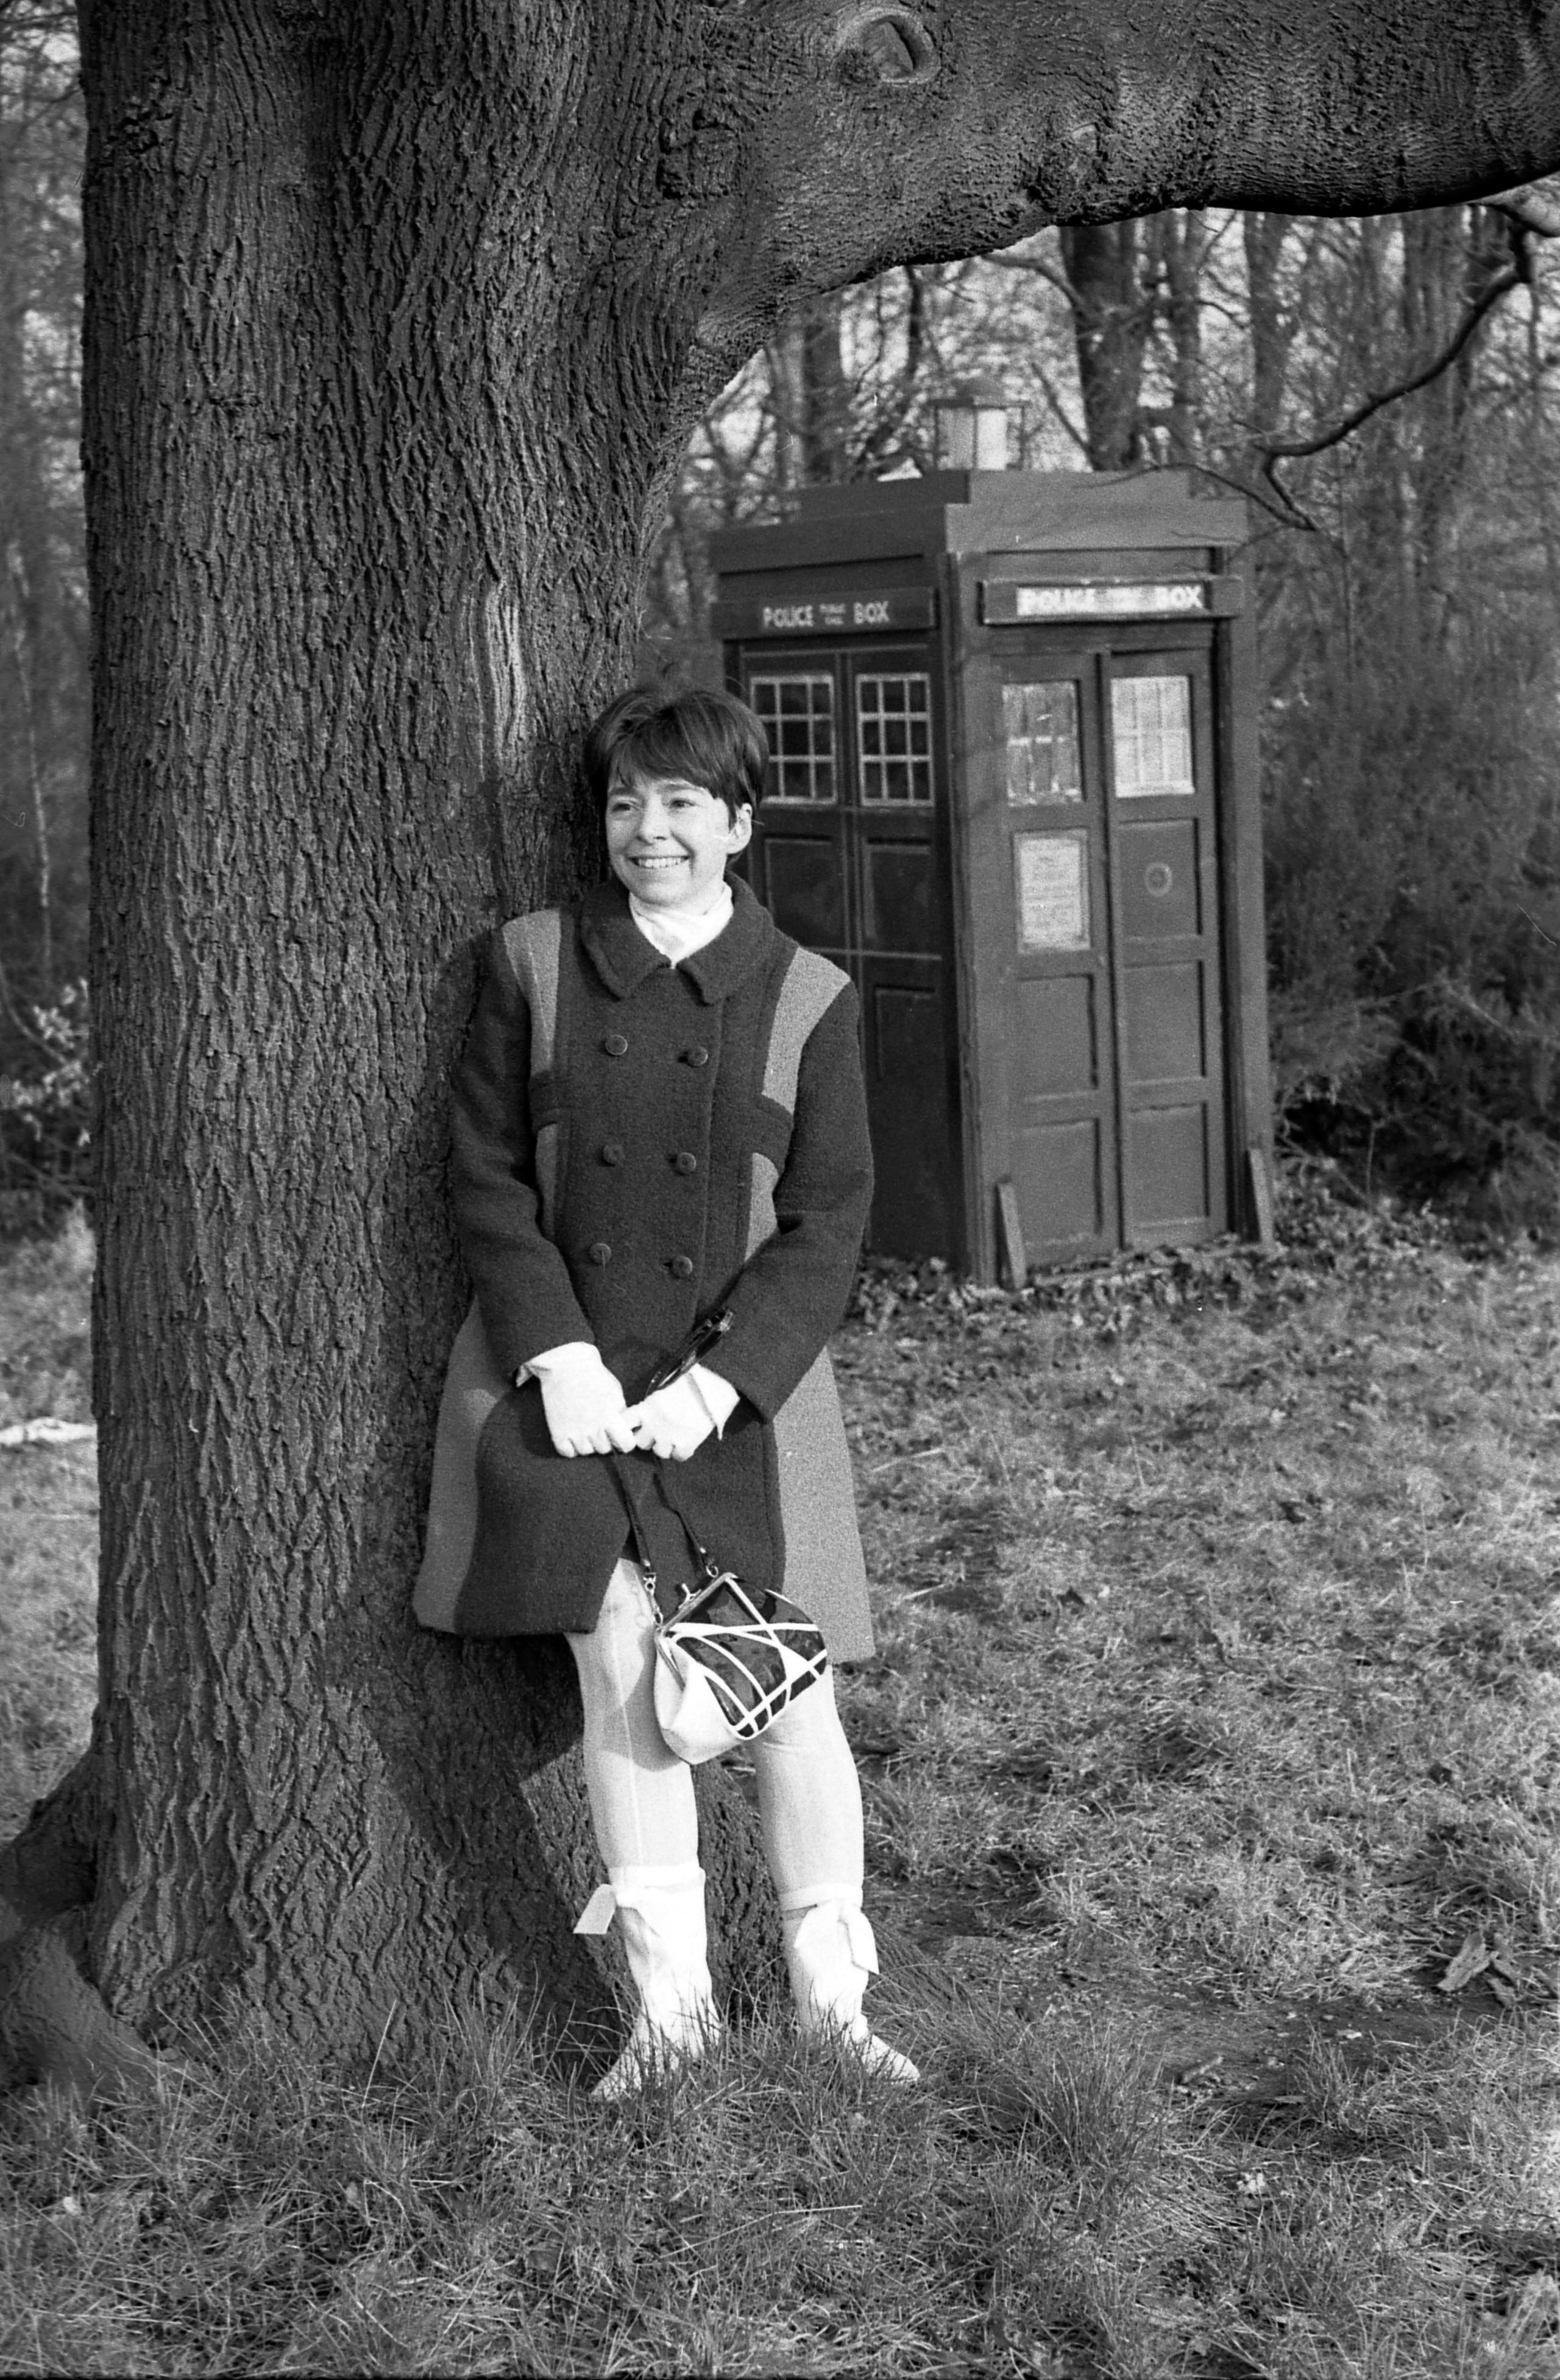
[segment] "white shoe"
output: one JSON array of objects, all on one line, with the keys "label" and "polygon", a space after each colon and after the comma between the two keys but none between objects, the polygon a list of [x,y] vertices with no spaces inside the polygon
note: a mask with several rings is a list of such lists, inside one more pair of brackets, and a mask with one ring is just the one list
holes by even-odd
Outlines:
[{"label": "white shoe", "polygon": [[592,1897],[574,1931],[603,1934],[617,1915],[638,2005],[627,2043],[615,2063],[594,2087],[591,2095],[606,2101],[625,2097],[674,2065],[696,2061],[720,2032],[708,1966],[704,1872],[696,1864],[671,1870],[620,1869]]},{"label": "white shoe", "polygon": [[921,2080],[913,2061],[874,2034],[862,2009],[866,1984],[878,1971],[875,1937],[858,1901],[837,1898],[781,1912],[787,1965],[800,2028],[804,2034],[833,2034],[847,2042],[867,2070],[895,2083],[909,2085]]}]

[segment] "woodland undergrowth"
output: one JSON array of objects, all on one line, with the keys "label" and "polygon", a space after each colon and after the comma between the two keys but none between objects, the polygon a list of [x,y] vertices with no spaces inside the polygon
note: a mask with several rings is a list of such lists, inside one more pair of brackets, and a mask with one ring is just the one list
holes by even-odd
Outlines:
[{"label": "woodland undergrowth", "polygon": [[[1279,1255],[1225,1245],[1132,1258],[997,1293],[898,1266],[869,1267],[838,1348],[878,1611],[879,1654],[841,1681],[869,1810],[870,1906],[883,1936],[934,1952],[944,1991],[885,1962],[877,2022],[922,2062],[924,2087],[899,2094],[795,2045],[779,2016],[764,2016],[697,2070],[620,2109],[599,2107],[534,2053],[522,2017],[483,2030],[454,2010],[431,2070],[327,2075],[261,2036],[170,2079],[162,2098],[95,2113],[15,2102],[0,2120],[0,2370],[21,2373],[892,2373],[1368,2380],[1560,2374],[1560,2087],[1555,2025],[1560,1779],[1560,1260],[1520,1248],[1476,1261],[1426,1217],[1348,1196],[1315,1166],[1287,1184]],[[0,1822],[13,1821],[72,1756],[91,1704],[91,1455],[41,1445],[0,1456]],[[0,1422],[84,1412],[84,1238],[19,1249],[0,1273]]]}]

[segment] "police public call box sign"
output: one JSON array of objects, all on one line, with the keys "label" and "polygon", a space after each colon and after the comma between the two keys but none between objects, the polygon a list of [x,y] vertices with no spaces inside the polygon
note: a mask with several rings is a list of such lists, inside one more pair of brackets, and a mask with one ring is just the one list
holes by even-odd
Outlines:
[{"label": "police public call box sign", "polygon": [[804,587],[765,599],[722,601],[713,607],[712,632],[723,638],[834,637],[927,629],[936,624],[936,591],[926,587],[879,589],[810,591]]}]

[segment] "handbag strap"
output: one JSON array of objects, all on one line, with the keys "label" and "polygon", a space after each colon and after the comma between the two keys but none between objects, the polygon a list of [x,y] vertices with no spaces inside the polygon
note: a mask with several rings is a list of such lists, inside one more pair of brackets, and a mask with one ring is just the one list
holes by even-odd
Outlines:
[{"label": "handbag strap", "polygon": [[[646,1533],[640,1499],[630,1459],[615,1452],[608,1458],[627,1511],[635,1543],[636,1559],[643,1572],[647,1592],[659,1610],[662,1609],[655,1566]],[[649,1475],[668,1510],[682,1525],[700,1572],[708,1577],[716,1573],[708,1553],[669,1489],[659,1464],[651,1463]]]},{"label": "handbag strap", "polygon": [[[735,1317],[729,1307],[720,1307],[695,1323],[674,1352],[650,1375],[645,1393],[651,1394],[684,1377],[732,1327]],[[652,1599],[659,1609],[656,1574],[643,1524],[642,1512],[629,1461],[616,1452],[609,1457],[629,1515],[637,1560]],[[652,1463],[651,1475],[666,1507],[682,1524],[700,1570],[709,1578],[717,1575],[717,1568],[668,1487],[664,1475]]]}]

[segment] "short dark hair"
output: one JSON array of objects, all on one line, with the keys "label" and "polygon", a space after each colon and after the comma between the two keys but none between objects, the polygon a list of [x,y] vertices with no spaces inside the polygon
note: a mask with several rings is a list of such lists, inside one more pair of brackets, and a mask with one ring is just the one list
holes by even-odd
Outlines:
[{"label": "short dark hair", "polygon": [[603,809],[615,783],[625,771],[643,778],[677,778],[703,786],[724,803],[733,824],[738,806],[760,803],[770,752],[764,727],[751,709],[732,695],[699,687],[672,691],[662,686],[641,684],[630,687],[606,707],[587,730],[584,747],[585,770],[598,809]]}]

